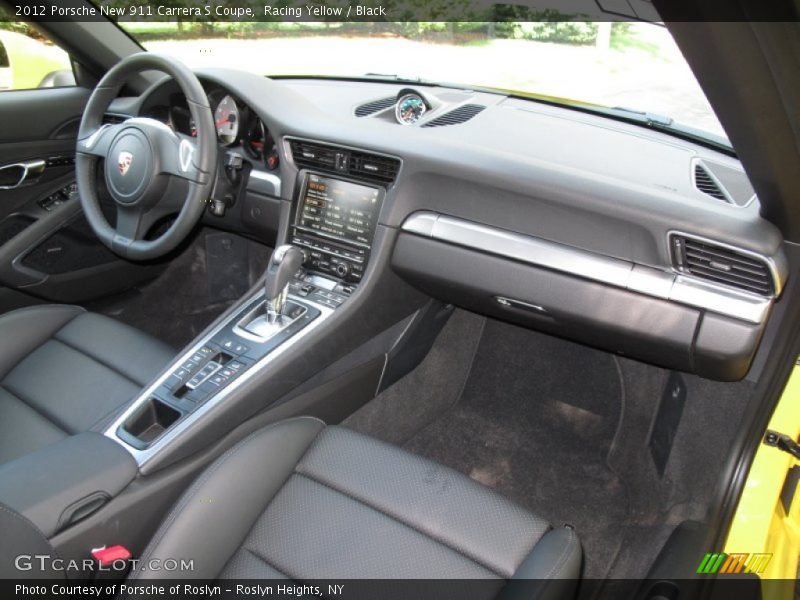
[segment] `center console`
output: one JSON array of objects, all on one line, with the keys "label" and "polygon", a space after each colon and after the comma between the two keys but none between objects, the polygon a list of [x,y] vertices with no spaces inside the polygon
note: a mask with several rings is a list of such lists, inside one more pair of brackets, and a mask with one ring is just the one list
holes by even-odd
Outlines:
[{"label": "center console", "polygon": [[346,302],[362,280],[369,260],[379,212],[384,198],[384,188],[314,171],[301,171],[298,177],[298,192],[293,203],[287,245],[275,249],[266,273],[264,290],[249,297],[183,355],[140,396],[104,433],[126,447],[141,466],[204,414],[212,409],[282,353],[299,342]]}]

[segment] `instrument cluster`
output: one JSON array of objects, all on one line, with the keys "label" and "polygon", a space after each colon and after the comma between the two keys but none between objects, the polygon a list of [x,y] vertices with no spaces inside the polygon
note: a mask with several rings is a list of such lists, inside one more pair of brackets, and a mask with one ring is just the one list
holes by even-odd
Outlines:
[{"label": "instrument cluster", "polygon": [[[221,89],[215,89],[208,93],[209,102],[213,112],[213,118],[219,143],[227,147],[241,147],[245,155],[262,167],[272,171],[278,168],[280,161],[276,141],[254,110],[234,96]],[[184,96],[175,93],[170,99],[170,105],[165,109],[160,107],[152,112],[154,117],[165,121],[174,131],[193,136],[197,136],[197,131]]]}]

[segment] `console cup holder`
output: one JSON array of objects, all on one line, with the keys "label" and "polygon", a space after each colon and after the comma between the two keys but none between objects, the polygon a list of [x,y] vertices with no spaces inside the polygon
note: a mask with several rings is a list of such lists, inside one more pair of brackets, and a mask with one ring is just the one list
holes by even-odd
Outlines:
[{"label": "console cup holder", "polygon": [[136,446],[146,446],[155,440],[182,416],[180,412],[156,398],[152,398],[125,421],[119,429],[126,434],[128,439],[132,438],[141,443]]}]

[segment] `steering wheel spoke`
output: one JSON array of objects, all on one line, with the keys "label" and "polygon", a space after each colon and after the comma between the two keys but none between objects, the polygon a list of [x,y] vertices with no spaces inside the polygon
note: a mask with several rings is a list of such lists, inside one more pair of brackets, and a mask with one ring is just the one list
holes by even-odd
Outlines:
[{"label": "steering wheel spoke", "polygon": [[88,135],[77,140],[76,152],[102,158],[107,158],[112,142],[116,135],[122,128],[122,124],[103,124]]},{"label": "steering wheel spoke", "polygon": [[203,185],[210,181],[210,174],[199,169],[196,163],[196,158],[198,154],[198,149],[196,139],[189,136],[175,133],[160,132],[156,139],[161,155],[161,172]]},{"label": "steering wheel spoke", "polygon": [[143,212],[137,207],[118,207],[116,221],[116,233],[131,240],[137,240],[143,232]]}]

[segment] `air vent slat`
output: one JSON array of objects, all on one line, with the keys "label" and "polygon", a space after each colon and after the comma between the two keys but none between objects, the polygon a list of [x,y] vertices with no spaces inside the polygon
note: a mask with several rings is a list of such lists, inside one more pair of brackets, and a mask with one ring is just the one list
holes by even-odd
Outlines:
[{"label": "air vent slat", "polygon": [[761,266],[758,262],[752,261],[745,262],[737,257],[727,256],[721,253],[704,250],[697,250],[687,245],[687,253],[699,260],[711,260],[718,259],[730,262],[732,266],[750,271],[756,273],[761,272]]},{"label": "air vent slat", "polygon": [[688,255],[687,259],[691,264],[695,264],[701,267],[707,267],[713,269],[722,270],[741,277],[750,279],[757,282],[767,284],[769,283],[769,279],[762,273],[752,269],[748,269],[733,265],[725,265],[730,267],[730,269],[723,268],[721,269],[715,266],[717,261],[710,261],[706,259],[696,259],[695,257]]},{"label": "air vent slat", "polygon": [[720,277],[736,283],[740,283],[745,286],[751,286],[765,289],[767,292],[769,288],[769,283],[767,280],[754,278],[745,276],[728,271],[720,271],[711,266],[698,264],[691,265],[692,272],[696,274],[700,273],[712,277]]},{"label": "air vent slat", "polygon": [[355,116],[360,117],[365,117],[386,109],[392,106],[396,103],[396,97],[395,96],[384,98],[369,102],[359,106],[355,110]]},{"label": "air vent slat", "polygon": [[673,259],[677,268],[683,272],[704,279],[763,295],[772,295],[776,289],[773,275],[765,259],[726,247],[682,236],[672,236]]},{"label": "air vent slat", "polygon": [[395,179],[399,165],[396,160],[384,157],[354,151],[350,153],[348,165],[348,169],[351,175],[371,178],[386,182],[390,182]]},{"label": "air vent slat", "polygon": [[292,141],[290,145],[295,163],[299,166],[304,166],[322,168],[335,168],[336,164],[336,153],[335,149],[315,144],[298,141]]},{"label": "air vent slat", "polygon": [[694,172],[695,176],[695,185],[697,189],[703,193],[721,201],[730,202],[730,200],[721,188],[715,181],[707,170],[703,165],[698,163],[699,164],[695,164]]},{"label": "air vent slat", "polygon": [[465,104],[422,125],[425,128],[445,126],[453,125],[463,123],[471,119],[484,110],[487,106],[475,104]]}]

